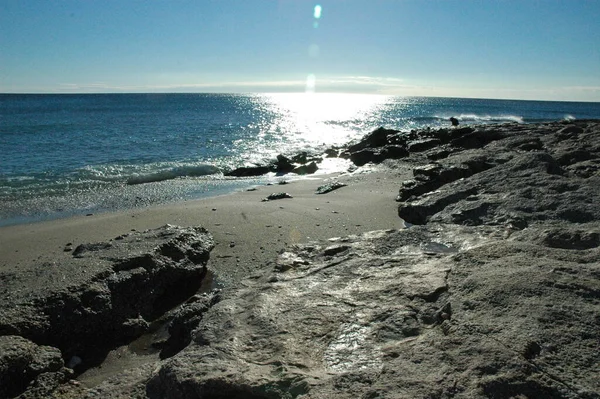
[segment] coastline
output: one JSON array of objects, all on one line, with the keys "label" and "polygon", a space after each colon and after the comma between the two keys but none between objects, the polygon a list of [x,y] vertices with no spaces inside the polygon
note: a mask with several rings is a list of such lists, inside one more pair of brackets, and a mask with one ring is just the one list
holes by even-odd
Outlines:
[{"label": "coastline", "polygon": [[[349,158],[358,168],[352,173],[316,176],[218,197],[139,209],[0,228],[0,286],[5,305],[0,310],[0,367],[0,382],[5,381],[8,397],[39,398],[108,397],[175,398],[212,397],[296,398],[415,397],[509,397],[598,398],[597,359],[600,256],[600,208],[592,200],[600,195],[600,120],[527,125],[513,124],[404,132],[379,128],[344,149],[340,156]],[[334,180],[347,185],[325,194],[316,194],[317,187]],[[272,193],[287,193],[291,198],[261,201]]]},{"label": "coastline", "polygon": [[[18,272],[46,261],[52,263],[70,255],[67,247],[75,248],[79,244],[105,241],[134,230],[141,231],[168,224],[184,226],[203,226],[213,235],[217,244],[211,255],[209,267],[215,270],[222,282],[237,281],[267,264],[287,245],[381,229],[400,228],[402,223],[397,217],[395,198],[397,190],[391,183],[409,178],[409,171],[381,167],[376,171],[324,175],[290,181],[286,184],[258,185],[254,191],[239,191],[225,195],[135,209],[100,213],[87,216],[74,216],[66,218],[0,227],[0,271]],[[348,184],[348,186],[322,195],[314,194],[317,187],[332,179]],[[260,200],[274,192],[287,192],[294,198],[265,202]]]}]

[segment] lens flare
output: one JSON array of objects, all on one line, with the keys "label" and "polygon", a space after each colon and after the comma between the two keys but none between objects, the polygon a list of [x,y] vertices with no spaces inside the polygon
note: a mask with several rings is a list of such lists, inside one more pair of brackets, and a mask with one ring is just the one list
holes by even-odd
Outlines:
[{"label": "lens flare", "polygon": [[321,5],[316,5],[314,8],[314,18],[316,19],[320,19],[321,17],[322,9]]}]

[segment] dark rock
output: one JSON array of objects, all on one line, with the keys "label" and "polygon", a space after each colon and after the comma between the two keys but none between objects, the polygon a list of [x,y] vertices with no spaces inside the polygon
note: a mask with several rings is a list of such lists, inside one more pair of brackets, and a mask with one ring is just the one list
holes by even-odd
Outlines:
[{"label": "dark rock", "polygon": [[503,161],[490,159],[484,156],[479,155],[471,156],[462,156],[462,155],[450,159],[444,164],[436,163],[414,168],[413,173],[415,180],[404,181],[396,199],[398,201],[405,201],[412,197],[416,197],[435,190],[447,184],[476,174],[493,167],[494,163]]},{"label": "dark rock", "polygon": [[270,201],[272,200],[276,200],[288,198],[293,198],[290,194],[282,192],[278,193],[273,193],[271,194],[267,197],[261,200],[264,202]]},{"label": "dark rock", "polygon": [[315,173],[318,169],[318,168],[317,164],[313,161],[311,163],[297,167],[292,170],[292,172],[297,174],[300,175],[311,174]]},{"label": "dark rock", "polygon": [[264,175],[272,171],[272,168],[268,166],[253,166],[251,167],[241,167],[233,170],[224,174],[225,176],[238,177],[247,177]]},{"label": "dark rock", "polygon": [[202,319],[203,315],[213,306],[221,300],[220,293],[217,289],[210,292],[193,297],[180,307],[174,314],[168,326],[169,337],[160,355],[162,359],[168,358],[173,356],[189,345],[192,339],[192,332],[198,325]]},{"label": "dark rock", "polygon": [[65,382],[71,374],[71,370],[65,369],[61,353],[57,348],[46,346],[40,346],[20,336],[6,335],[0,337],[0,398],[15,397],[24,391],[28,386],[33,385],[38,387],[37,391],[40,398],[48,394],[61,383]]},{"label": "dark rock", "polygon": [[304,151],[292,157],[291,160],[293,163],[306,164],[308,161],[308,153],[305,151]]},{"label": "dark rock", "polygon": [[388,145],[380,148],[368,148],[353,152],[349,156],[351,161],[357,166],[362,166],[370,162],[375,163],[380,163],[387,159],[397,159],[405,157],[409,155],[408,151],[404,147],[392,145]]},{"label": "dark rock", "polygon": [[388,137],[399,132],[398,130],[388,129],[381,127],[368,134],[364,137],[356,144],[349,146],[348,150],[350,153],[359,151],[368,148],[372,148],[381,147],[389,143],[388,141]]},{"label": "dark rock", "polygon": [[338,157],[339,153],[339,150],[332,148],[325,150],[325,154],[327,158],[334,158]]},{"label": "dark rock", "polygon": [[[77,357],[83,360],[76,370],[81,371],[100,362],[109,350],[132,340],[147,329],[147,321],[153,320],[194,294],[202,282],[210,252],[214,245],[211,236],[202,228],[184,228],[168,225],[158,229],[131,233],[121,240],[105,243],[80,245],[71,258],[51,267],[43,267],[35,276],[22,276],[13,283],[0,285],[0,296],[6,299],[0,310],[0,335],[12,334],[24,337],[39,344],[59,348],[64,359]],[[26,284],[27,290],[13,288],[16,283]]]},{"label": "dark rock", "polygon": [[480,130],[476,130],[466,134],[464,134],[459,137],[452,140],[451,143],[453,146],[462,148],[466,149],[470,149],[481,148],[493,141],[500,140],[508,136],[508,134],[503,131],[497,130],[486,130],[482,129]]},{"label": "dark rock", "polygon": [[276,162],[275,161],[273,165],[274,167],[276,172],[285,174],[293,171],[294,167],[293,163],[291,159],[281,154],[280,153],[277,157]]},{"label": "dark rock", "polygon": [[409,142],[408,147],[407,147],[409,152],[422,152],[436,147],[441,144],[441,140],[433,138],[434,139],[426,139]]},{"label": "dark rock", "polygon": [[325,194],[335,190],[339,188],[347,186],[348,185],[337,181],[333,181],[335,182],[328,183],[324,185],[318,187],[315,193],[316,194]]},{"label": "dark rock", "polygon": [[557,159],[558,163],[563,166],[566,166],[589,160],[593,157],[591,153],[587,150],[581,149],[577,149],[565,152],[561,152]]},{"label": "dark rock", "polygon": [[[574,125],[569,125],[564,127],[557,132],[559,135],[563,135],[563,137],[567,135],[577,134],[585,132],[584,131],[584,129],[578,126]],[[571,137],[573,136],[568,136]]]}]

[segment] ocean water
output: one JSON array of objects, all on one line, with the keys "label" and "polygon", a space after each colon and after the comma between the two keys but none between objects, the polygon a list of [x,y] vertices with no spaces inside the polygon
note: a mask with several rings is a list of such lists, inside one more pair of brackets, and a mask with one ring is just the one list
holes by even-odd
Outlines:
[{"label": "ocean water", "polygon": [[[524,123],[570,119],[600,119],[600,103],[551,102],[382,96],[374,95],[322,94],[138,94],[36,95],[0,95],[0,226],[109,210],[124,209],[222,194],[268,181],[272,176],[250,179],[224,178],[222,172],[239,166],[267,162],[278,154],[292,154],[303,151],[321,152],[333,145],[339,145],[358,138],[380,126],[405,130],[418,128],[448,126],[450,115],[459,118],[462,124],[515,122]],[[323,172],[348,167],[342,162],[331,162]]]}]

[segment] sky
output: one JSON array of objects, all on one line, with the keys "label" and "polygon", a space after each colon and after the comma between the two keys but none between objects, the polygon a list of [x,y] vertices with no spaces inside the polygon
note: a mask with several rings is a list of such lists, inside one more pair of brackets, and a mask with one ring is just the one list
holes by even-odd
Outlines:
[{"label": "sky", "polygon": [[324,92],[390,94],[394,95],[584,101],[600,101],[600,0],[218,0],[170,1],[150,0],[0,0],[0,93],[207,92]]}]

